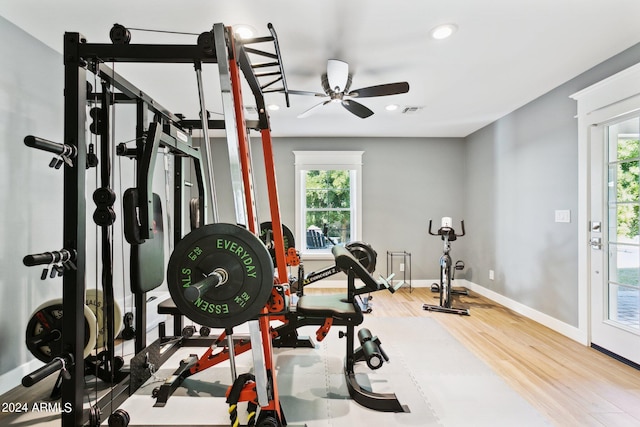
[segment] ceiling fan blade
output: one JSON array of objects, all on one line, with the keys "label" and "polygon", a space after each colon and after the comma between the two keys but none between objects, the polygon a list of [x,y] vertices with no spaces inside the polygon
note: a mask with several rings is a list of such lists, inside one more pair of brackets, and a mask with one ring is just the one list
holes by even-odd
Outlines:
[{"label": "ceiling fan blade", "polygon": [[409,91],[409,84],[406,82],[399,82],[395,83],[385,84],[356,89],[347,94],[350,96],[361,98],[368,97],[385,96],[406,93]]},{"label": "ceiling fan blade", "polygon": [[347,63],[343,61],[333,59],[329,59],[327,65],[327,77],[330,89],[336,92],[340,92],[344,91],[347,84],[348,77],[349,73],[349,67]]},{"label": "ceiling fan blade", "polygon": [[361,118],[366,118],[374,114],[374,112],[365,106],[355,101],[351,100],[342,100],[342,106],[355,115]]},{"label": "ceiling fan blade", "polygon": [[288,89],[288,93],[290,94],[299,95],[311,96],[322,97],[326,97],[327,95],[323,93],[322,93],[307,91],[294,90]]},{"label": "ceiling fan blade", "polygon": [[317,104],[298,115],[297,118],[305,118],[313,114],[318,108],[323,106],[331,102],[332,101],[328,100]]}]

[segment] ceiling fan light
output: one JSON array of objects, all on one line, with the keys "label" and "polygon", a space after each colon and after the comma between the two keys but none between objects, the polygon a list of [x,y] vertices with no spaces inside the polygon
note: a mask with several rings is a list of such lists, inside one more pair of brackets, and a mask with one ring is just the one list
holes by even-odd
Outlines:
[{"label": "ceiling fan light", "polygon": [[446,39],[456,32],[457,28],[456,24],[444,24],[436,27],[431,30],[430,34],[433,39],[440,40]]},{"label": "ceiling fan light", "polygon": [[341,92],[345,90],[347,83],[349,79],[349,67],[347,63],[340,60],[330,59],[327,63],[327,81],[329,88],[335,92]]}]

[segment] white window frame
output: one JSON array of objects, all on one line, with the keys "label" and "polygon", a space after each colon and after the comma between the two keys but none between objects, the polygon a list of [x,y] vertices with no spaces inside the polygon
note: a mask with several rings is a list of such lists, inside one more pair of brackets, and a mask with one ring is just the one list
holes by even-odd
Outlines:
[{"label": "white window frame", "polygon": [[306,201],[305,172],[309,170],[348,170],[352,172],[352,180],[350,189],[352,202],[351,209],[351,241],[360,240],[362,232],[362,158],[364,151],[293,151],[295,159],[295,234],[298,251],[307,259],[333,259],[330,251],[323,252],[306,250],[306,212],[304,208]]}]

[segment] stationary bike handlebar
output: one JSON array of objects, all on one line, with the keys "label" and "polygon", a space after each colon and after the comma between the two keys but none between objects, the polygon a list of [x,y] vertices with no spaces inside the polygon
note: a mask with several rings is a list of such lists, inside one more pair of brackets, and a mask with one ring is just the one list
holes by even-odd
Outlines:
[{"label": "stationary bike handlebar", "polygon": [[440,236],[444,235],[443,230],[449,230],[452,236],[456,238],[461,237],[465,235],[465,231],[464,220],[460,220],[461,224],[462,233],[460,234],[456,234],[454,229],[450,227],[442,227],[435,233],[432,232],[432,219],[429,219],[429,229],[428,231],[430,235],[436,236]]}]

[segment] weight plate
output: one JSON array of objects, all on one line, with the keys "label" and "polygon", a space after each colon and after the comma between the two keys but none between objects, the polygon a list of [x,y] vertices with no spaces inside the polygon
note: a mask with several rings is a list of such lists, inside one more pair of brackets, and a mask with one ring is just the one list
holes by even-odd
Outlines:
[{"label": "weight plate", "polygon": [[[272,221],[260,223],[260,240],[266,245],[273,260],[274,266],[276,266],[275,245],[272,235]],[[284,247],[285,255],[289,248],[295,248],[295,240],[292,232],[286,225],[282,224],[283,233]]]},{"label": "weight plate", "polygon": [[[27,347],[34,356],[43,362],[47,363],[62,354],[62,339],[61,339],[63,316],[63,303],[62,299],[54,299],[46,302],[39,306],[31,316],[26,328],[26,343]],[[97,330],[96,325],[97,321],[95,316],[88,306],[84,304],[85,331],[83,357],[87,357],[95,347],[96,343]]]},{"label": "weight plate", "polygon": [[[260,223],[260,239],[268,248],[272,247],[274,243],[272,239],[267,240],[267,234],[272,231],[272,221]],[[292,232],[286,225],[282,224],[285,252],[290,248],[295,246],[295,242],[294,237]]]},{"label": "weight plate", "polygon": [[[97,319],[96,326],[97,331],[96,344],[96,348],[101,348],[106,346],[107,334],[107,328],[106,317],[104,311],[105,310],[103,294],[102,290],[96,289],[87,289],[85,293],[85,303],[91,310]],[[118,335],[123,325],[123,315],[119,304],[114,300],[113,310],[114,314],[114,338]]]},{"label": "weight plate", "polygon": [[345,247],[362,265],[369,273],[373,273],[375,270],[377,258],[377,254],[375,250],[368,244],[360,241],[354,241],[356,242],[351,242],[345,245]]},{"label": "weight plate", "polygon": [[[230,328],[255,318],[266,304],[271,294],[274,274],[273,263],[265,246],[254,234],[242,227],[231,224],[209,224],[194,230],[177,243],[169,261],[167,273],[167,280],[170,293],[176,306],[183,314],[196,323],[213,328]],[[198,297],[192,302],[185,297],[184,289],[197,284],[216,271],[225,279],[218,284],[202,288]]]}]

